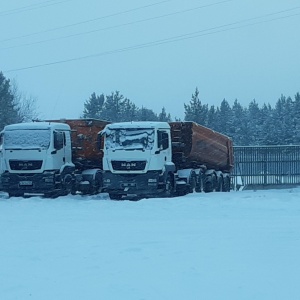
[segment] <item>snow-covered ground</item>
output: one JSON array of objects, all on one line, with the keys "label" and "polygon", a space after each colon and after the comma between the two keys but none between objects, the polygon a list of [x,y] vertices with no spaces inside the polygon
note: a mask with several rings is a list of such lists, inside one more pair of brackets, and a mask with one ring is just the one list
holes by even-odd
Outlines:
[{"label": "snow-covered ground", "polygon": [[300,188],[287,190],[247,191],[224,193],[196,194],[170,199],[152,199],[137,201],[110,201],[106,195],[87,197],[76,196],[62,197],[52,200],[35,197],[27,199],[14,198],[8,199],[4,197],[0,199],[0,299],[35,299],[39,300],[82,299],[101,299],[160,300],[193,299],[197,300],[226,299],[234,300],[255,299],[289,300],[300,299]]}]

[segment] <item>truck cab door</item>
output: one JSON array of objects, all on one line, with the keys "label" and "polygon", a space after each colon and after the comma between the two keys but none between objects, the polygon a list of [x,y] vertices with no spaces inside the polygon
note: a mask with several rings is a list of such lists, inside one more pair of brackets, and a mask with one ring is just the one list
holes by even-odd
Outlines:
[{"label": "truck cab door", "polygon": [[157,144],[158,150],[156,151],[158,163],[162,166],[164,166],[166,162],[170,162],[171,161],[171,157],[170,138],[170,132],[166,130],[158,130],[157,135],[158,135]]},{"label": "truck cab door", "polygon": [[52,151],[54,162],[54,166],[56,166],[56,169],[60,169],[60,167],[66,163],[65,143],[65,139],[64,132],[60,131],[54,131],[54,151]]}]

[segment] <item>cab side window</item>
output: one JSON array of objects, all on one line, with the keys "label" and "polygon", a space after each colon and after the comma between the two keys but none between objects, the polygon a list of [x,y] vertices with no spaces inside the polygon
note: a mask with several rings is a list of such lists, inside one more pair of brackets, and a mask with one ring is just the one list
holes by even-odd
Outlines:
[{"label": "cab side window", "polygon": [[63,132],[58,131],[54,131],[54,148],[57,150],[59,150],[63,148],[64,144],[64,137]]},{"label": "cab side window", "polygon": [[158,130],[158,148],[164,150],[168,148],[169,148],[169,137],[168,132],[160,130]]}]

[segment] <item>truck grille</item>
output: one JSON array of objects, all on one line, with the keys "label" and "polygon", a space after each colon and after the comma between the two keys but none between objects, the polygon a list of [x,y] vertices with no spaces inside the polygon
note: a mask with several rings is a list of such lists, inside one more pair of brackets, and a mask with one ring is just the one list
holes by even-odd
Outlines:
[{"label": "truck grille", "polygon": [[34,170],[41,169],[43,161],[41,160],[29,160],[31,161],[23,160],[10,160],[9,163],[11,170]]},{"label": "truck grille", "polygon": [[112,161],[112,166],[114,170],[120,170],[118,171],[127,170],[144,170],[146,165],[146,161]]}]

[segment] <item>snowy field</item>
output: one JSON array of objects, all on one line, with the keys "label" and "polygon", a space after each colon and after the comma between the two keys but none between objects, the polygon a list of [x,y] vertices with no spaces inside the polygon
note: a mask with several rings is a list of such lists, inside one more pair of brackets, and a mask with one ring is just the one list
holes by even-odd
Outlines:
[{"label": "snowy field", "polygon": [[27,199],[0,197],[0,299],[6,300],[15,299],[59,300],[64,299],[83,299],[178,300],[191,299],[200,300],[222,299],[239,300],[252,299],[293,300],[300,299],[300,188],[287,190],[245,191],[226,193],[194,194],[171,199],[152,199],[137,201],[110,201],[106,195],[87,197],[75,196],[63,197],[52,200],[35,197]]}]

